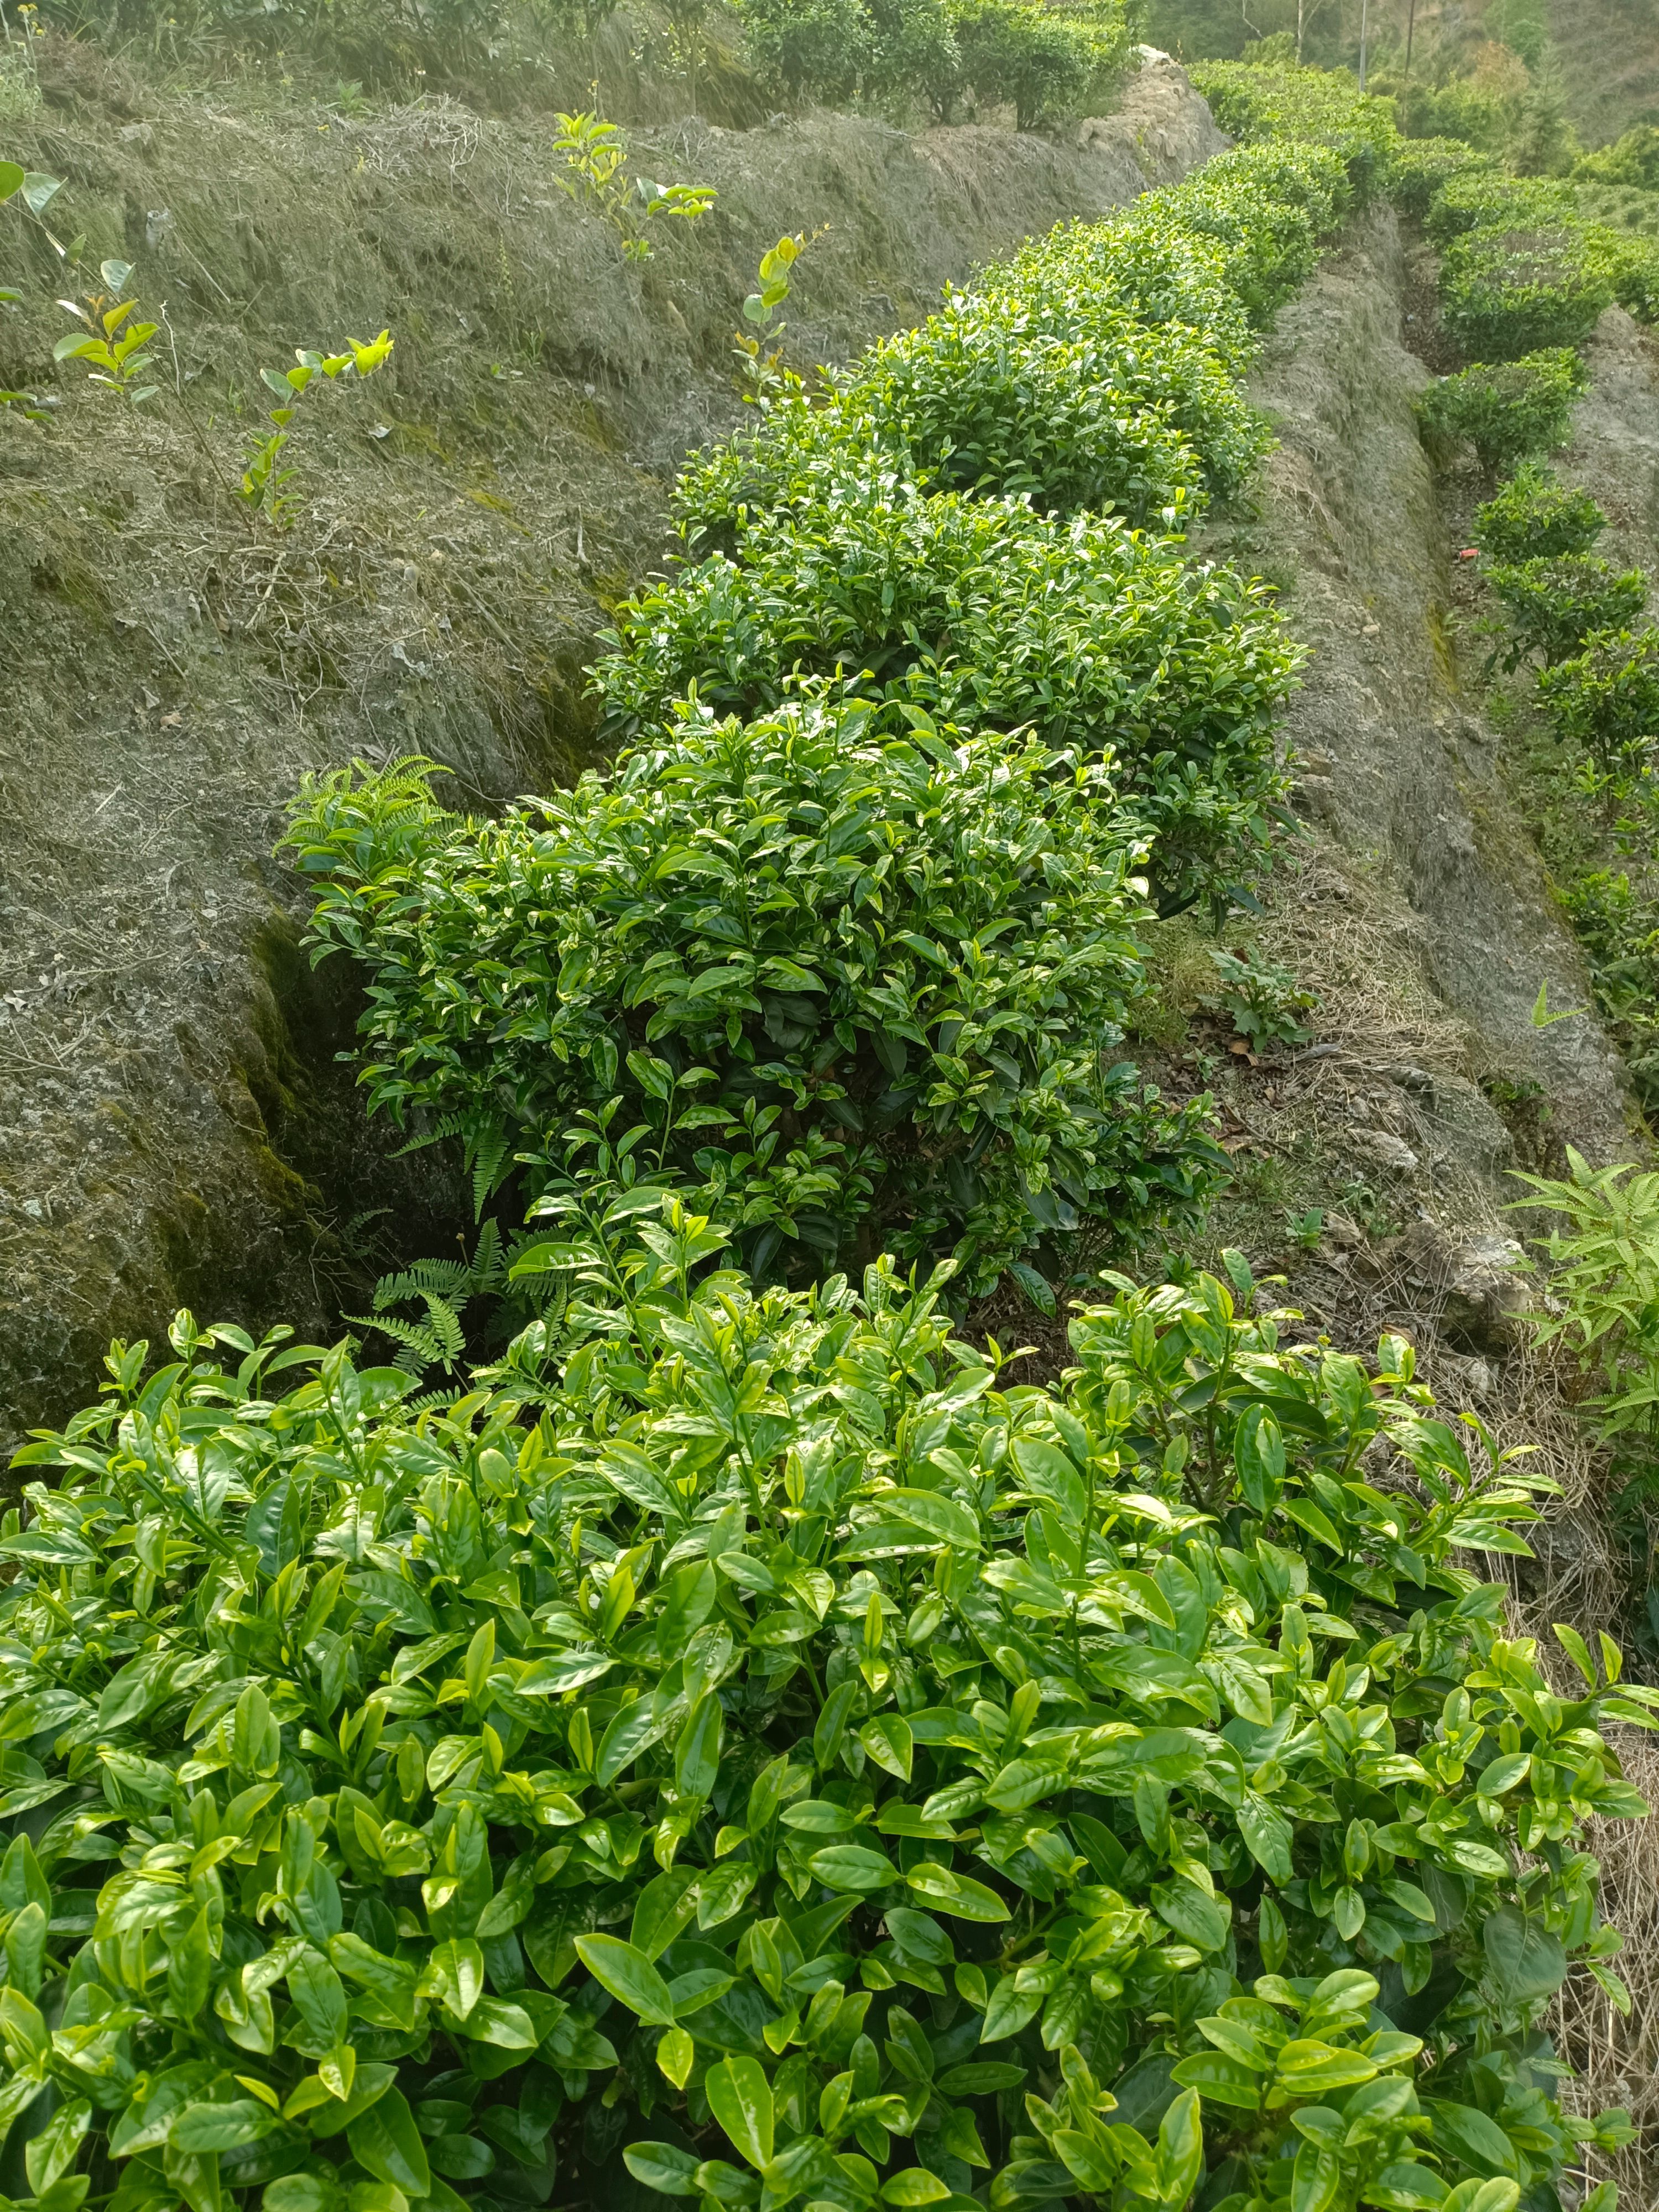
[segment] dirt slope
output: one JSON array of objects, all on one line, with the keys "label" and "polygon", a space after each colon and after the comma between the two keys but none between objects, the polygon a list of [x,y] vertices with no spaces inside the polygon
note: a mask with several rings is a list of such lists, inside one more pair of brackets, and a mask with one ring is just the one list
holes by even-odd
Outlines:
[{"label": "dirt slope", "polygon": [[[283,802],[307,768],[421,750],[455,766],[464,790],[487,800],[568,774],[590,750],[580,672],[607,605],[663,553],[666,490],[683,452],[734,420],[730,335],[760,253],[782,230],[831,226],[802,266],[790,336],[799,356],[830,361],[929,307],[944,283],[1061,218],[1097,214],[1187,168],[1224,143],[1179,71],[1154,62],[1130,83],[1121,111],[1063,145],[972,127],[912,137],[871,121],[826,115],[737,134],[684,124],[636,141],[640,172],[715,185],[716,211],[641,269],[552,185],[547,126],[483,121],[445,101],[356,119],[292,106],[263,116],[157,99],[83,49],[57,47],[42,70],[52,105],[4,150],[70,180],[59,204],[99,257],[131,258],[147,311],[166,304],[158,401],[138,411],[61,372],[64,407],[50,431],[1,413],[0,420],[0,1437],[80,1403],[112,1333],[156,1334],[176,1307],[312,1328],[399,1250],[430,1249],[459,1209],[434,1156],[396,1164],[365,1131],[349,1072],[334,1066],[355,1015],[343,969],[310,978],[296,950],[301,888],[270,857]],[[328,392],[295,446],[300,510],[287,532],[248,528],[222,488],[258,406],[258,368],[386,325],[398,336],[393,364],[372,386]],[[24,311],[0,319],[0,384],[51,390],[54,270],[37,240]]]},{"label": "dirt slope", "polygon": [[1467,688],[1458,653],[1480,653],[1483,641],[1455,639],[1448,624],[1448,541],[1411,405],[1429,374],[1401,340],[1408,277],[1395,217],[1376,211],[1284,313],[1257,378],[1255,394],[1280,432],[1264,492],[1264,553],[1296,570],[1285,608],[1297,634],[1314,649],[1308,681],[1288,720],[1288,735],[1301,761],[1299,802],[1351,854],[1373,866],[1402,903],[1402,950],[1469,1033],[1470,1070],[1525,1077],[1544,1086],[1565,1138],[1603,1158],[1625,1148],[1629,1118],[1619,1055],[1589,1018],[1534,1027],[1530,1016],[1541,983],[1555,1007],[1587,1004],[1588,976],[1523,828],[1503,793],[1496,742]]}]

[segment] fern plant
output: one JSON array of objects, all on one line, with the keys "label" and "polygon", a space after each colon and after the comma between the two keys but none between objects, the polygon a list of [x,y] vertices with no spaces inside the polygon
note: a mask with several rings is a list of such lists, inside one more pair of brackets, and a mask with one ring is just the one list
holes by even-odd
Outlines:
[{"label": "fern plant", "polygon": [[345,1316],[356,1327],[383,1334],[397,1346],[393,1365],[431,1386],[422,1405],[447,1404],[460,1385],[469,1340],[468,1311],[480,1301],[489,1309],[498,1337],[512,1336],[529,1322],[542,1319],[559,1296],[558,1286],[544,1273],[521,1267],[526,1250],[543,1241],[523,1232],[506,1237],[494,1218],[483,1221],[471,1258],[427,1257],[379,1278],[368,1315]]}]

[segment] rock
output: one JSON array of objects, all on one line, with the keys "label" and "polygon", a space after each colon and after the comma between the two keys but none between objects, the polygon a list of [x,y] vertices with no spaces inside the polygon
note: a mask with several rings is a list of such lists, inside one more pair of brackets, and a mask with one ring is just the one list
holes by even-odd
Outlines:
[{"label": "rock", "polygon": [[1474,1352],[1500,1356],[1514,1348],[1523,1333],[1526,1316],[1534,1299],[1522,1272],[1526,1256],[1518,1241],[1493,1231],[1460,1235],[1429,1223],[1409,1233],[1405,1244],[1414,1279],[1441,1295],[1440,1330],[1453,1345]]},{"label": "rock", "polygon": [[1403,1139],[1389,1131],[1364,1127],[1350,1129],[1347,1142],[1353,1150],[1376,1164],[1398,1172],[1411,1172],[1419,1165],[1418,1156]]}]

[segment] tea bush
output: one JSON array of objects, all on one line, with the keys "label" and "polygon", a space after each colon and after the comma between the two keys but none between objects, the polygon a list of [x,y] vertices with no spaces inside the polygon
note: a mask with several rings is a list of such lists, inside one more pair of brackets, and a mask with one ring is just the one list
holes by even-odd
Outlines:
[{"label": "tea bush", "polygon": [[1547,665],[1565,659],[1577,653],[1592,632],[1622,629],[1640,616],[1646,601],[1646,581],[1640,571],[1617,572],[1600,556],[1577,554],[1496,566],[1486,572],[1488,582],[1504,608],[1515,634],[1506,665],[1514,668],[1528,653],[1537,653]]},{"label": "tea bush", "polygon": [[1587,552],[1606,526],[1607,518],[1592,495],[1581,489],[1564,486],[1550,470],[1534,462],[1521,466],[1489,501],[1477,507],[1473,534],[1476,544],[1489,561],[1509,564],[1536,557]]},{"label": "tea bush", "polygon": [[1483,229],[1514,228],[1556,228],[1576,222],[1578,213],[1577,196],[1568,185],[1542,179],[1517,179],[1487,162],[1472,162],[1449,177],[1433,193],[1426,215],[1425,227],[1431,241],[1443,248],[1462,235]]},{"label": "tea bush", "polygon": [[1202,64],[1192,70],[1193,82],[1208,102],[1221,128],[1240,143],[1282,142],[1327,147],[1340,157],[1361,201],[1376,197],[1392,173],[1401,143],[1392,101],[1383,98],[1361,96],[1347,75],[1297,67],[1221,62]]},{"label": "tea bush", "polygon": [[940,489],[1030,493],[1038,508],[1115,510],[1139,525],[1154,524],[1169,507],[1192,513],[1200,488],[1231,495],[1252,472],[1269,442],[1267,432],[1201,334],[1181,325],[1152,329],[1081,288],[1061,290],[1052,281],[1037,300],[1017,303],[1000,290],[948,296],[945,312],[874,347],[837,396],[859,420],[884,420],[896,426],[920,477]]},{"label": "tea bush", "polygon": [[1489,174],[1495,166],[1492,160],[1458,139],[1436,138],[1401,138],[1391,151],[1388,173],[1389,195],[1401,212],[1420,222],[1427,217],[1430,205],[1454,179]]},{"label": "tea bush", "polygon": [[969,1291],[982,1291],[1043,1239],[1105,1217],[1120,1235],[1188,1207],[1222,1162],[1197,1108],[1168,1110],[1117,1056],[1129,1007],[1147,989],[1133,927],[1145,909],[1140,848],[1101,769],[1030,739],[963,736],[913,706],[902,715],[845,701],[806,700],[744,725],[698,708],[598,776],[495,823],[457,820],[433,805],[419,775],[326,776],[301,796],[292,839],[320,884],[316,940],[370,957],[367,1081],[374,1105],[462,1137],[482,1194],[517,1159],[528,1168],[532,1196],[582,1186],[675,1184],[719,1218],[752,1273],[799,1271],[883,1247],[907,1255],[955,1249]]},{"label": "tea bush", "polygon": [[1584,652],[1540,673],[1538,696],[1560,740],[1607,763],[1641,762],[1659,742],[1659,631],[1604,630],[1586,636]]},{"label": "tea bush", "polygon": [[1442,1420],[1398,1338],[1364,1362],[1285,1340],[1244,1279],[1115,1292],[1072,1323],[1076,1364],[1058,1389],[1015,1388],[954,1333],[937,1293],[883,1267],[807,1293],[757,1292],[718,1262],[718,1233],[670,1203],[658,1221],[580,1224],[559,1256],[577,1285],[556,1371],[528,1346],[445,1411],[411,1413],[403,1373],[179,1316],[167,1364],[118,1345],[103,1398],[22,1454],[38,1480],[5,1521],[6,1785],[4,2110],[28,2116],[28,2187],[53,2212],[96,2195],[117,2212],[490,2212],[643,2186],[718,2208],[921,2206],[1002,2212],[1085,2196],[1121,2208],[1354,2203],[1513,2212],[1631,2130],[1562,2112],[1540,2014],[1570,1973],[1622,1997],[1585,1826],[1644,1812],[1602,1730],[1648,1723],[1655,1692],[1620,1686],[1618,1650],[1557,1632],[1583,1686],[1552,1691],[1531,1644],[1504,1636],[1505,1591],[1459,1564],[1477,1551],[1525,1552],[1526,1464]]},{"label": "tea bush", "polygon": [[1419,422],[1429,436],[1447,445],[1469,444],[1485,468],[1496,472],[1528,456],[1544,453],[1564,440],[1575,402],[1587,379],[1583,365],[1571,347],[1544,349],[1513,362],[1474,367],[1438,380],[1420,396],[1416,404]]},{"label": "tea bush", "polygon": [[730,544],[741,510],[815,504],[830,497],[829,479],[868,471],[868,455],[921,487],[1030,494],[1038,508],[1114,510],[1138,525],[1193,517],[1206,495],[1233,495],[1259,462],[1269,437],[1206,331],[1174,320],[1152,325],[1109,295],[1091,269],[1081,278],[1053,252],[1017,271],[989,271],[983,293],[949,295],[944,313],[878,345],[818,403],[789,393],[771,404],[763,426],[690,463],[676,496],[683,526],[690,540]]},{"label": "tea bush", "polygon": [[736,560],[716,555],[623,605],[594,678],[613,731],[648,731],[690,687],[719,711],[761,712],[787,695],[805,672],[836,676],[854,690],[910,704],[964,726],[1011,730],[1033,724],[1045,742],[1115,757],[1124,796],[1154,838],[1149,866],[1162,910],[1173,911],[1219,889],[1260,850],[1281,784],[1273,744],[1273,721],[1298,658],[1272,611],[1266,586],[1182,562],[1178,550],[1090,515],[1061,523],[1012,501],[880,495],[885,487],[844,483],[821,510],[751,521],[738,538]]},{"label": "tea bush", "polygon": [[1453,342],[1480,362],[1512,361],[1545,348],[1576,344],[1587,338],[1616,294],[1613,270],[1583,226],[1531,224],[1516,213],[1456,237],[1443,251],[1440,284],[1442,324]]},{"label": "tea bush", "polygon": [[1320,244],[1348,210],[1353,197],[1340,155],[1324,146],[1273,143],[1245,148],[1214,158],[1165,195],[1149,196],[1154,203],[1167,197],[1167,210],[1153,204],[1145,218],[1158,222],[1166,213],[1198,235],[1213,237],[1224,249],[1228,279],[1255,325],[1264,326],[1307,279],[1317,258]]},{"label": "tea bush", "polygon": [[1016,255],[981,277],[988,289],[1048,318],[1065,313],[1068,334],[1082,335],[1121,310],[1155,330],[1177,325],[1200,335],[1206,350],[1225,374],[1237,380],[1255,360],[1260,344],[1230,274],[1233,257],[1218,237],[1187,227],[1172,194],[1151,194],[1097,223],[1074,222],[1024,244]]}]

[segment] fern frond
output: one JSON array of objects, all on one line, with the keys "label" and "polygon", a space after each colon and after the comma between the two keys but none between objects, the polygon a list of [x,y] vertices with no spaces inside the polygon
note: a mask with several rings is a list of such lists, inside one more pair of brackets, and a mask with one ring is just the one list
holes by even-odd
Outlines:
[{"label": "fern frond", "polygon": [[465,1262],[428,1257],[414,1262],[409,1268],[380,1277],[375,1287],[374,1303],[377,1314],[398,1303],[434,1293],[451,1302],[471,1286],[471,1271]]},{"label": "fern frond", "polygon": [[465,1332],[459,1310],[435,1291],[427,1291],[421,1293],[426,1303],[431,1329],[441,1344],[444,1364],[450,1365],[459,1358],[465,1347]]},{"label": "fern frond", "polygon": [[409,1139],[392,1157],[399,1158],[453,1137],[460,1137],[471,1146],[472,1120],[470,1115],[458,1113],[441,1117],[432,1127]]},{"label": "fern frond", "polygon": [[[442,1361],[446,1356],[445,1346],[440,1335],[427,1322],[405,1321],[392,1316],[378,1315],[371,1316],[345,1316],[346,1321],[368,1330],[380,1332],[416,1356],[422,1367]],[[400,1356],[396,1364],[406,1364]]]},{"label": "fern frond", "polygon": [[475,1220],[481,1219],[484,1205],[503,1179],[512,1139],[506,1130],[498,1127],[478,1134],[471,1141]]},{"label": "fern frond", "polygon": [[505,1286],[507,1273],[499,1223],[493,1217],[483,1222],[471,1260],[469,1275],[471,1293],[475,1296],[494,1295]]}]

